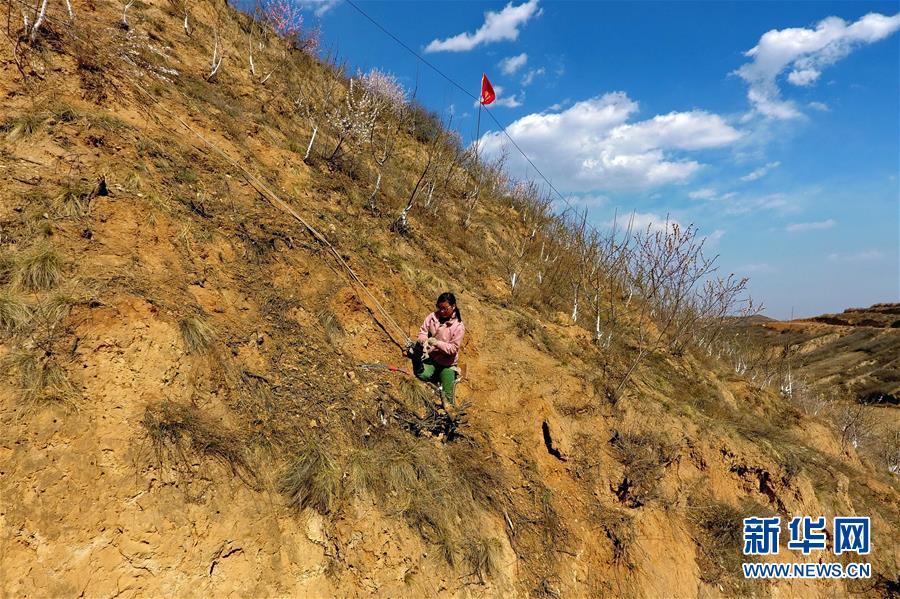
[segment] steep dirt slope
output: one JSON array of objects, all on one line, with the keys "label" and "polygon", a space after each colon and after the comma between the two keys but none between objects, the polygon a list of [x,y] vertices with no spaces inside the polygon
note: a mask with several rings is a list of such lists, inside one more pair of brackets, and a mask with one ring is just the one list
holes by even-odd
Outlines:
[{"label": "steep dirt slope", "polygon": [[[33,45],[4,39],[0,92],[4,101],[0,154],[0,351],[7,376],[0,390],[0,579],[4,596],[605,596],[884,595],[897,590],[898,493],[896,480],[879,475],[851,449],[843,452],[833,432],[772,393],[689,355],[655,355],[638,368],[630,386],[613,401],[606,391],[628,365],[628,340],[607,349],[592,342],[591,332],[509,294],[503,267],[522,230],[517,210],[496,198],[484,198],[469,229],[461,228],[461,190],[448,189],[440,228],[421,207],[411,212],[412,232],[402,236],[388,230],[418,174],[428,147],[407,133],[376,213],[363,208],[375,174],[370,160],[325,161],[336,135],[322,130],[322,149],[307,163],[302,159],[311,130],[286,93],[292,86],[338,79],[334,69],[269,39],[255,60],[275,72],[265,86],[252,77],[242,55],[250,20],[219,3],[190,4],[190,36],[182,29],[184,5],[135,1],[127,30],[119,26],[120,6],[74,2],[76,25],[68,26],[58,6]],[[875,578],[869,581],[750,584],[739,577],[741,516],[767,514],[872,516]],[[322,234],[410,335],[441,291],[456,291],[467,328],[460,402],[471,402],[460,439],[416,433],[434,396],[401,374],[360,369],[358,364],[401,360],[385,320],[327,247],[260,190],[262,182]],[[211,82],[207,62],[216,35],[227,48],[225,67]]]}]

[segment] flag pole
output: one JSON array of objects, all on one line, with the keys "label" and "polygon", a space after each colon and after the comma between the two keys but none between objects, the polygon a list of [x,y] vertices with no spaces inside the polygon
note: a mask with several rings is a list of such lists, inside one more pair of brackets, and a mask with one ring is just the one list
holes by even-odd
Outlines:
[{"label": "flag pole", "polygon": [[478,152],[480,140],[480,122],[481,112],[483,107],[483,103],[479,102],[479,108],[477,116],[476,134],[475,147],[475,162],[477,167],[478,156]]}]

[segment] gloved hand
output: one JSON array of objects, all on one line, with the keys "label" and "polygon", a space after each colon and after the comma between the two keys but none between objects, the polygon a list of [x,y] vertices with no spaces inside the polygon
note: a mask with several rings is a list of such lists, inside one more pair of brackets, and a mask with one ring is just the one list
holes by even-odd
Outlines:
[{"label": "gloved hand", "polygon": [[429,337],[426,342],[423,350],[427,353],[429,353],[437,347],[438,340],[434,337]]}]

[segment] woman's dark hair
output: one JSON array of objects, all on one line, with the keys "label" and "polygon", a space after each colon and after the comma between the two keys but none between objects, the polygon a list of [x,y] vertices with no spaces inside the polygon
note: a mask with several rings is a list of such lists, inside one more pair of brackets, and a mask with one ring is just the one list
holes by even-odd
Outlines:
[{"label": "woman's dark hair", "polygon": [[454,315],[461,323],[462,321],[461,315],[459,310],[456,306],[456,300],[455,295],[451,292],[442,292],[438,297],[435,304],[439,304],[445,302],[454,307]]}]

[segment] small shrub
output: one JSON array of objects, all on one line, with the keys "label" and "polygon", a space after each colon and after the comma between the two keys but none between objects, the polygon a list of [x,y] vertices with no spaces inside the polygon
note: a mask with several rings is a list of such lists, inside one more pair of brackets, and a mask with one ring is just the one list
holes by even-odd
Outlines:
[{"label": "small shrub", "polygon": [[61,260],[55,249],[48,245],[39,245],[15,259],[15,271],[14,278],[16,287],[28,291],[35,291],[52,289],[58,285],[62,277]]},{"label": "small shrub", "polygon": [[657,486],[664,473],[664,469],[676,459],[677,455],[674,447],[666,443],[654,435],[647,433],[615,433],[610,442],[616,452],[618,460],[625,466],[624,479],[615,492],[620,500],[630,507],[639,507],[649,501],[658,497]]},{"label": "small shrub", "polygon": [[514,321],[514,329],[520,337],[533,337],[539,326],[535,319],[525,314],[519,314]]},{"label": "small shrub", "polygon": [[188,354],[208,353],[212,348],[217,336],[215,329],[203,318],[196,316],[189,316],[180,321],[179,326],[184,344],[185,350]]},{"label": "small shrub", "polygon": [[4,295],[0,295],[0,331],[8,334],[15,333],[21,330],[31,317],[31,312],[27,304],[20,298],[8,294]]},{"label": "small shrub", "polygon": [[332,456],[322,447],[315,443],[308,443],[294,462],[283,475],[280,484],[280,491],[287,495],[289,503],[298,510],[310,507],[322,514],[327,514],[334,511],[338,503],[340,492],[340,472]]},{"label": "small shrub", "polygon": [[748,559],[743,554],[743,519],[750,517],[767,517],[773,515],[770,510],[752,501],[745,502],[740,509],[723,502],[715,500],[706,500],[689,511],[688,517],[699,533],[699,555],[698,562],[701,578],[704,582],[725,587],[726,595],[744,595],[752,593],[758,582],[740,577],[742,563]]},{"label": "small shrub", "polygon": [[179,183],[188,184],[192,184],[198,182],[198,176],[196,172],[189,167],[185,166],[178,169],[175,174],[175,180]]}]

